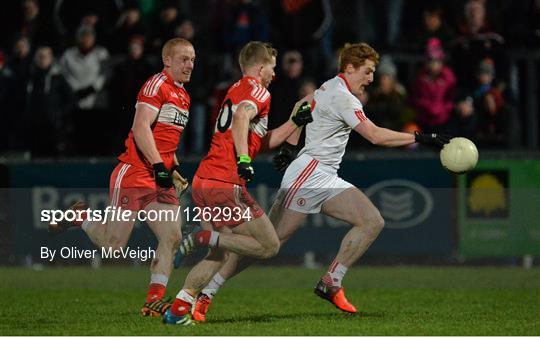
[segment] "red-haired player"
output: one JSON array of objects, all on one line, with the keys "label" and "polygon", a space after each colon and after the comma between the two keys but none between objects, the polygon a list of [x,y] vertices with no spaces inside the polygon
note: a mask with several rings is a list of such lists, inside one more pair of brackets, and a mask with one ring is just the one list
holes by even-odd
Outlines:
[{"label": "red-haired player", "polygon": [[[163,71],[151,77],[142,87],[138,95],[133,126],[125,142],[126,151],[118,157],[119,163],[112,173],[110,180],[110,206],[135,211],[156,211],[158,216],[162,210],[176,210],[179,203],[173,182],[173,178],[187,185],[179,173],[178,161],[175,155],[180,137],[188,121],[189,115],[190,98],[183,85],[189,82],[194,65],[195,52],[191,43],[185,39],[175,38],[165,42],[162,51]],[[151,277],[146,301],[140,312],[146,316],[158,316],[164,313],[170,305],[162,300],[172,267],[173,255],[181,239],[180,220],[168,219],[162,219],[154,221],[146,221],[158,240],[155,256],[150,267]],[[80,226],[96,246],[115,250],[125,247],[128,241],[135,222],[135,216],[126,221],[110,220],[105,223],[86,220],[81,223],[71,223],[65,222],[49,226],[49,231],[54,234],[60,233],[72,226]],[[86,209],[85,203],[76,203],[71,209]]]},{"label": "red-haired player", "polygon": [[[280,170],[285,170],[280,190],[270,212],[270,218],[275,225],[280,242],[284,243],[292,236],[309,214],[321,213],[350,224],[351,228],[342,241],[338,253],[326,272],[317,283],[314,291],[320,297],[329,301],[342,311],[350,313],[358,312],[356,307],[347,300],[342,284],[342,280],[348,268],[360,258],[376,238],[383,227],[384,221],[379,212],[366,195],[352,184],[340,178],[337,172],[344,154],[351,130],[355,131],[374,144],[389,147],[405,146],[417,142],[442,147],[448,140],[447,136],[435,134],[403,133],[376,126],[364,113],[363,105],[357,97],[372,82],[379,56],[375,50],[364,42],[344,46],[339,57],[340,73],[326,82],[312,94],[304,99],[312,103],[313,122],[306,126],[305,146],[296,154],[291,144],[284,148],[276,158],[276,167]],[[204,321],[211,299],[225,282],[248,266],[251,261],[247,259],[238,264],[241,257],[235,254],[230,254],[227,261],[198,296],[193,314],[195,320]],[[294,133],[288,141],[297,142],[299,133]],[[282,151],[289,149],[288,153]]]}]

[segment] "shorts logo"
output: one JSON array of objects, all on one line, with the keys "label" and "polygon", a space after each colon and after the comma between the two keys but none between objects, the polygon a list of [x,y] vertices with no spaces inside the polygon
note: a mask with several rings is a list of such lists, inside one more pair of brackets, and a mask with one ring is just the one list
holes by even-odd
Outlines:
[{"label": "shorts logo", "polygon": [[121,200],[121,204],[123,205],[127,205],[129,201],[129,198],[127,196],[123,196]]},{"label": "shorts logo", "polygon": [[305,205],[306,203],[306,202],[304,198],[299,198],[297,201],[297,205],[301,207]]}]

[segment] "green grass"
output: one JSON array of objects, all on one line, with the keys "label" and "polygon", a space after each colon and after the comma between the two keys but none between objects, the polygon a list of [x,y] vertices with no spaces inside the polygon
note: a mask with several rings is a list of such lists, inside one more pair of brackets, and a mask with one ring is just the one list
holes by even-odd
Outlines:
[{"label": "green grass", "polygon": [[[356,268],[350,270],[345,279],[348,297],[362,312],[356,316],[345,315],[313,294],[312,287],[321,275],[323,270],[266,267],[252,268],[230,281],[220,292],[210,310],[207,323],[195,327],[165,326],[158,318],[141,318],[138,313],[143,301],[149,276],[145,268],[108,267],[98,270],[83,268],[59,268],[36,271],[20,268],[0,268],[0,335],[434,335],[540,335],[540,269],[524,270],[517,268],[432,268],[412,267]],[[187,270],[175,271],[167,293],[175,296]]]}]

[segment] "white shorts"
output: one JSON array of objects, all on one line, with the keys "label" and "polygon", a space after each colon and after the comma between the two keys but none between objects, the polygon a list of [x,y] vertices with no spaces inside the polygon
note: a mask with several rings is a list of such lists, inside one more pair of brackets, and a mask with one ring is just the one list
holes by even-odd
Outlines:
[{"label": "white shorts", "polygon": [[320,213],[323,203],[345,190],[354,186],[350,183],[338,177],[334,169],[322,164],[308,155],[302,154],[289,165],[283,177],[278,198],[282,199],[282,203],[285,208],[308,214],[311,213]]}]

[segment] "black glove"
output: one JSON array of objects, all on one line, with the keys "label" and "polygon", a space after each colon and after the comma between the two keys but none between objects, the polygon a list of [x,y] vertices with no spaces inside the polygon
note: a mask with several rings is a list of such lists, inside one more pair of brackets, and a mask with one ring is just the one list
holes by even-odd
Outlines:
[{"label": "black glove", "polygon": [[298,152],[296,146],[289,143],[285,142],[281,147],[278,154],[273,158],[274,168],[279,172],[284,172],[289,165],[296,157]]},{"label": "black glove", "polygon": [[154,171],[154,178],[158,186],[164,188],[170,188],[173,186],[173,182],[171,173],[165,166],[163,162],[158,162],[160,163],[156,163],[153,165]]},{"label": "black glove", "polygon": [[293,114],[291,118],[291,119],[296,126],[299,127],[303,126],[313,121],[313,119],[311,113],[311,105],[306,101],[305,100],[300,106]]},{"label": "black glove", "polygon": [[93,86],[87,86],[89,87],[85,87],[76,91],[75,94],[79,99],[83,99],[92,94],[96,91],[95,90]]},{"label": "black glove", "polygon": [[251,158],[247,155],[239,155],[237,158],[237,171],[239,176],[244,179],[248,182],[251,181],[251,180],[254,175],[254,169],[251,163]]},{"label": "black glove", "polygon": [[415,136],[415,141],[419,143],[437,147],[441,148],[446,144],[450,142],[451,137],[447,135],[444,135],[432,133],[420,133],[416,130],[414,134]]}]

